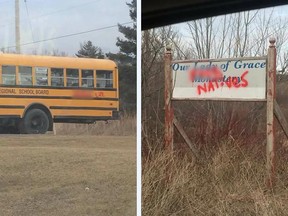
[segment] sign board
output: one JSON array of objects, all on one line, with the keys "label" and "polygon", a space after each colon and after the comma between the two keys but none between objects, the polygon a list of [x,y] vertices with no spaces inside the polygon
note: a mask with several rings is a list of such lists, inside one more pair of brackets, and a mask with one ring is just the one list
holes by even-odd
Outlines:
[{"label": "sign board", "polygon": [[247,58],[225,59],[190,61],[178,61],[172,62],[173,90],[172,99],[204,99],[215,100],[219,99],[232,100],[264,100],[266,97],[266,57],[262,57],[258,58]]},{"label": "sign board", "polygon": [[48,68],[44,67],[35,67],[35,70],[36,74],[42,74],[46,75],[48,71]]}]

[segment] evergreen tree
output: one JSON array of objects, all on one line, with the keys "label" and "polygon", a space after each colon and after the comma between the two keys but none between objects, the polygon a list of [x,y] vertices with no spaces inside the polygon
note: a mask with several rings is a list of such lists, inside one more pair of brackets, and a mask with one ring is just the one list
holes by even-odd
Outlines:
[{"label": "evergreen tree", "polygon": [[117,54],[110,53],[106,54],[108,58],[117,62],[118,63],[119,77],[120,99],[120,104],[121,110],[132,111],[132,112],[136,111],[136,18],[137,20],[136,11],[136,0],[132,0],[132,2],[127,4],[130,9],[130,16],[134,23],[132,27],[120,25],[118,25],[119,32],[124,35],[125,39],[117,38],[116,46],[121,50]]},{"label": "evergreen tree", "polygon": [[101,48],[98,47],[93,45],[91,41],[89,39],[89,41],[82,43],[80,43],[80,49],[76,55],[76,56],[81,57],[87,57],[92,58],[103,59],[104,57],[104,55]]}]

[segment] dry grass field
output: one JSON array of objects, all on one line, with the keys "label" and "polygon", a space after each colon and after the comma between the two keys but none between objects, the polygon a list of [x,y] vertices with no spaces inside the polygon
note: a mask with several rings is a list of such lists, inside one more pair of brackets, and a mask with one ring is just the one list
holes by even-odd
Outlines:
[{"label": "dry grass field", "polygon": [[54,125],[56,130],[55,130],[58,135],[67,135],[71,134],[76,135],[104,135],[108,136],[112,135],[121,136],[135,136],[136,134],[136,117],[137,116],[133,115],[123,114],[125,115],[119,119],[121,120],[114,121],[116,120],[111,120],[106,122],[104,121],[100,121],[95,124],[75,124],[57,123]]},{"label": "dry grass field", "polygon": [[11,216],[30,216],[39,215],[43,216],[47,215],[51,216],[80,215],[136,215],[136,138],[133,136],[87,136],[31,135],[0,135],[1,140],[0,147],[0,215]]},{"label": "dry grass field", "polygon": [[[267,187],[266,150],[266,110],[265,103],[257,102],[233,102],[173,101],[175,114],[191,141],[197,149],[201,157],[197,161],[176,129],[174,131],[174,150],[173,154],[164,150],[164,115],[163,110],[164,102],[156,99],[162,97],[163,93],[154,95],[146,103],[146,108],[142,105],[143,112],[142,117],[142,153],[142,216],[180,215],[227,216],[254,215],[277,216],[288,215],[288,140],[277,121],[276,123],[275,136],[275,186],[272,191]],[[286,74],[284,78],[278,77],[277,85],[277,101],[288,121],[288,79]]]},{"label": "dry grass field", "polygon": [[164,215],[183,216],[195,215],[212,216],[236,216],[245,215],[254,216],[258,215],[273,216],[279,216],[288,215],[288,150],[287,145],[277,150],[276,157],[276,182],[274,190],[270,191],[266,186],[265,179],[266,172],[265,163],[265,145],[255,142],[248,146],[242,146],[236,141],[227,141],[222,143],[213,150],[210,150],[210,156],[206,158],[203,154],[201,159],[196,164],[190,159],[191,154],[170,154],[164,151],[153,154],[143,159],[142,166],[142,215],[147,216],[160,216]]}]

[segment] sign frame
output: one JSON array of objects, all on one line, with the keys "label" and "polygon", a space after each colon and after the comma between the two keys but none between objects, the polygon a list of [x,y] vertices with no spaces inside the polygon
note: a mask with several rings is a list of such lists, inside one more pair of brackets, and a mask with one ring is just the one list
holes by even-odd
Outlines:
[{"label": "sign frame", "polygon": [[[203,59],[181,60],[176,60],[171,62],[171,68],[175,64],[185,64],[185,63],[189,64],[214,63],[225,62],[246,61],[262,61],[266,62],[265,68],[263,68],[263,73],[262,71],[261,78],[263,79],[261,84],[265,85],[264,86],[264,91],[260,88],[262,96],[262,97],[245,98],[241,97],[215,97],[207,95],[203,97],[204,96],[196,96],[184,97],[176,96],[176,98],[173,94],[176,87],[175,85],[177,81],[177,77],[175,73],[177,73],[172,69],[172,80],[173,84],[172,91],[172,97],[171,99],[176,101],[183,100],[195,100],[216,101],[266,101],[267,97],[267,88],[266,84],[267,80],[267,75],[268,60],[267,62],[268,56],[262,56],[260,57],[247,57],[231,58],[209,59]],[[196,83],[194,87],[185,87],[185,89],[189,89],[197,91],[195,86],[197,85]],[[208,80],[207,82],[198,82],[201,83],[205,83],[209,84]],[[187,74],[190,72],[182,72]],[[181,86],[176,88],[181,89]],[[242,92],[244,91],[243,87],[242,89],[241,88]],[[225,89],[227,94],[227,87]],[[223,80],[221,84],[225,83],[224,82]],[[223,74],[221,70],[222,76]],[[216,88],[215,83],[214,86]],[[218,82],[217,85],[218,87]]]},{"label": "sign frame", "polygon": [[[172,55],[171,48],[167,47],[164,57],[165,89],[165,122],[164,145],[165,149],[173,152],[173,138],[174,134],[173,125],[178,129],[196,158],[199,156],[195,147],[189,139],[180,123],[174,115],[173,106],[173,100],[177,100],[210,101],[230,101],[228,102],[237,101],[262,101],[266,102],[267,112],[266,130],[267,134],[266,155],[266,183],[268,188],[272,189],[275,184],[275,119],[274,112],[288,139],[288,124],[286,120],[282,119],[284,115],[281,111],[276,101],[276,55],[275,38],[269,38],[269,46],[267,56],[263,57],[253,57],[249,58],[245,57],[240,59],[245,60],[249,60],[253,59],[258,60],[266,59],[266,66],[265,99],[254,99],[252,100],[231,98],[228,99],[224,98],[212,99],[214,98],[181,98],[177,99],[172,97],[173,89],[172,70]],[[199,62],[207,62],[207,59],[196,60],[174,61],[173,62],[192,62],[190,61]],[[221,59],[209,59],[208,61],[224,61]],[[241,58],[230,58],[224,60],[239,59]]]}]

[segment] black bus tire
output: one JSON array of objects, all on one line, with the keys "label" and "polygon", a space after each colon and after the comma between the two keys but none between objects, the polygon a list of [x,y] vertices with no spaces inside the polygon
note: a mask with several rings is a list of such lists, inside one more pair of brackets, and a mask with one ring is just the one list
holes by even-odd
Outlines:
[{"label": "black bus tire", "polygon": [[40,109],[32,109],[27,112],[22,120],[19,125],[19,130],[20,128],[21,133],[28,134],[44,134],[48,131],[49,127],[49,119],[46,113]]}]

